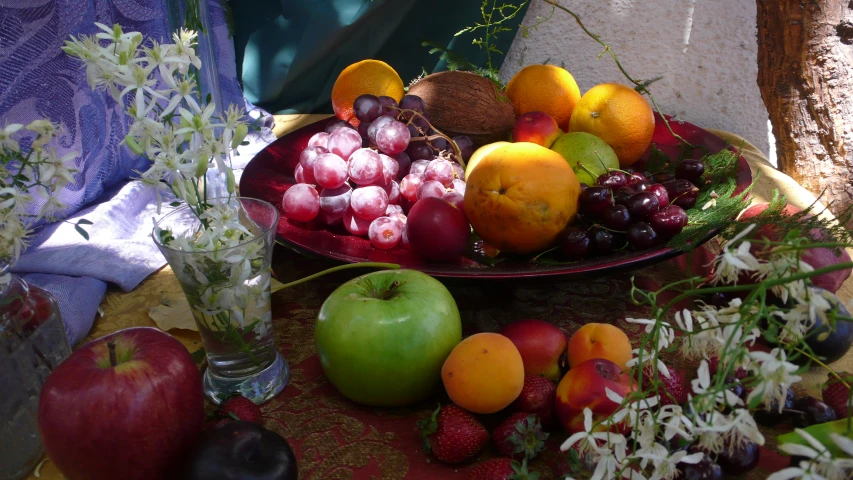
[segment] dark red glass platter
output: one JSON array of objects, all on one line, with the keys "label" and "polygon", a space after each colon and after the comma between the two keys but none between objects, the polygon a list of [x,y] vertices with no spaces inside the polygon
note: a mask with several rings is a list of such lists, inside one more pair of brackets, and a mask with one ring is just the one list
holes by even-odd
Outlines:
[{"label": "dark red glass platter", "polygon": [[[277,240],[300,252],[318,255],[348,263],[355,263],[367,261],[397,263],[404,267],[420,270],[433,276],[463,278],[490,278],[499,279],[529,277],[559,276],[580,277],[636,269],[674,257],[682,252],[664,246],[639,252],[625,251],[606,256],[595,257],[568,264],[536,264],[523,259],[507,259],[491,266],[482,264],[471,258],[463,257],[452,263],[426,263],[413,252],[401,246],[386,251],[374,248],[367,239],[353,236],[345,232],[332,232],[318,225],[308,225],[289,221],[282,212],[277,231]],[[281,202],[284,192],[295,182],[293,173],[301,152],[312,135],[325,129],[329,119],[305,126],[278,139],[256,155],[247,166],[240,181],[240,194],[244,196],[266,200],[281,209]],[[672,130],[696,147],[687,157],[699,159],[706,153],[717,153],[728,146],[720,137],[689,123],[671,120]],[[659,150],[675,160],[682,151],[678,141],[667,129],[663,121],[656,114],[656,126],[652,142]],[[740,156],[738,174],[738,193],[746,188],[752,180],[749,164]],[[707,242],[710,238],[696,238],[697,245]],[[646,161],[649,151],[638,165]]]}]

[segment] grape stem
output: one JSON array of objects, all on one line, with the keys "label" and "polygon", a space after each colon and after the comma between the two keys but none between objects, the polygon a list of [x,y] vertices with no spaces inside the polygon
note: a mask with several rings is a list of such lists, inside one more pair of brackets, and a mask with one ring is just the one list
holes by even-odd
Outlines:
[{"label": "grape stem", "polygon": [[[415,116],[420,117],[430,128],[436,132],[436,134],[427,136],[412,137],[409,141],[430,141],[439,138],[444,138],[452,147],[454,151],[454,156],[459,164],[465,169],[466,165],[462,157],[461,150],[453,139],[439,130],[426,119],[421,113],[411,109],[397,109],[402,113],[409,113],[413,115],[408,120],[406,125],[412,125],[412,122]],[[415,128],[419,128],[416,125]]]}]

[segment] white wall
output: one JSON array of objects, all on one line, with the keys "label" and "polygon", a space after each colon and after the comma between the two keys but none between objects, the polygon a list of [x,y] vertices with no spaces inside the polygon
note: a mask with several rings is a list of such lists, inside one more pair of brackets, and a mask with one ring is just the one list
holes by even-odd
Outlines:
[{"label": "white wall", "polygon": [[[775,160],[775,152],[771,152],[768,116],[757,86],[756,0],[562,0],[562,4],[579,15],[588,29],[610,44],[628,73],[634,78],[645,79],[664,76],[650,88],[662,111],[700,126],[728,130],[741,135]],[[562,66],[571,72],[583,92],[598,83],[613,82],[628,83],[607,54],[597,59],[602,47],[586,35],[567,13],[557,10],[551,19],[531,31],[526,39],[519,31],[502,67],[501,76],[506,82],[525,65],[546,62]],[[523,24],[529,26],[550,15],[552,7],[541,0],[532,0]]]}]

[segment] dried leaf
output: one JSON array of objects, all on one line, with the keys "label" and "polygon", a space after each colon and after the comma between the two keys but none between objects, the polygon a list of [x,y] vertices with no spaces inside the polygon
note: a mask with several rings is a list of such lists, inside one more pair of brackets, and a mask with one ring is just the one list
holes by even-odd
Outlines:
[{"label": "dried leaf", "polygon": [[161,304],[151,308],[149,311],[149,317],[154,321],[158,328],[164,331],[175,329],[182,329],[196,331],[198,330],[188,303],[185,296],[181,295],[175,298],[161,299]]}]

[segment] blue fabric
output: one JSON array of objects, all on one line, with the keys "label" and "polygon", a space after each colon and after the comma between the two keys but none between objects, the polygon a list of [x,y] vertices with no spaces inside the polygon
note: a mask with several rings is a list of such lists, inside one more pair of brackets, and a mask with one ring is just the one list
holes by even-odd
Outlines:
[{"label": "blue fabric", "polygon": [[[91,240],[87,242],[68,224],[47,225],[38,232],[32,243],[13,270],[29,281],[42,287],[57,296],[71,344],[85,337],[91,326],[108,281],[128,291],[166,262],[150,238],[154,208],[154,192],[128,180],[135,170],[145,170],[148,163],[120,144],[130,123],[122,107],[105,92],[90,90],[81,62],[64,54],[60,49],[71,35],[96,33],[94,22],[122,25],[124,31],[139,31],[146,37],[162,42],[170,40],[166,0],[22,0],[0,3],[0,125],[29,122],[38,118],[48,118],[61,125],[63,130],[52,144],[60,155],[78,151],[76,181],[60,193],[60,198],[70,208],[63,214],[73,220],[84,217],[96,224],[87,227]],[[236,73],[233,44],[230,37],[221,0],[210,0],[211,33],[223,104],[245,105]],[[267,129],[251,138],[256,150],[274,138]],[[252,154],[241,150],[244,164]]]}]

